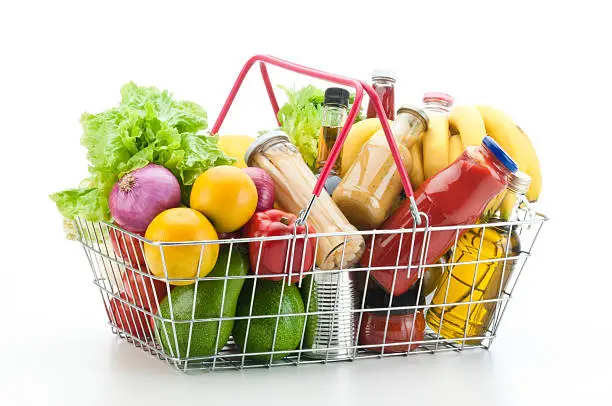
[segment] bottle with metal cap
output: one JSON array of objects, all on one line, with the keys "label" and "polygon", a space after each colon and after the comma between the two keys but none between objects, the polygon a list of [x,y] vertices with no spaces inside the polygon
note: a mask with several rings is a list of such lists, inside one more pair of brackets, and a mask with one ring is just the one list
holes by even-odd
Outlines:
[{"label": "bottle with metal cap", "polygon": [[[325,90],[323,113],[322,116],[322,126],[318,143],[317,152],[317,157],[315,163],[315,173],[320,173],[326,163],[330,153],[345,123],[348,108],[349,96],[349,92],[342,88],[332,87]],[[335,162],[331,172],[332,177],[337,175],[340,170],[342,153],[340,154]]]},{"label": "bottle with metal cap", "polygon": [[[376,92],[381,102],[386,115],[389,120],[394,120],[395,116],[395,101],[394,88],[396,80],[396,75],[394,71],[378,69],[373,71],[372,76],[372,86]],[[367,110],[367,118],[372,118],[377,116],[371,99]]]},{"label": "bottle with metal cap", "polygon": [[[383,223],[390,213],[393,204],[402,191],[401,179],[383,131],[381,129],[364,146],[357,157],[332,195],[334,201],[353,225],[361,230],[373,229]],[[420,108],[412,106],[403,106],[398,109],[397,114],[393,127],[393,132],[404,165],[407,171],[411,170],[412,162],[410,148],[422,133],[428,128],[428,117]]]},{"label": "bottle with metal cap", "polygon": [[[517,259],[503,259],[518,256],[521,251],[520,238],[515,225],[478,227],[470,230],[458,240],[456,249],[451,256],[452,264],[442,276],[432,300],[432,305],[439,305],[428,310],[426,319],[429,327],[446,339],[456,339],[467,344],[479,344],[489,331],[499,303],[493,300],[500,298],[504,287],[517,266]],[[505,199],[507,205],[512,204],[511,208],[505,210],[504,218],[493,217],[487,220],[490,223],[510,222],[519,220],[519,214],[523,205],[528,203],[525,196],[532,179],[523,172],[518,171],[509,175]]]}]

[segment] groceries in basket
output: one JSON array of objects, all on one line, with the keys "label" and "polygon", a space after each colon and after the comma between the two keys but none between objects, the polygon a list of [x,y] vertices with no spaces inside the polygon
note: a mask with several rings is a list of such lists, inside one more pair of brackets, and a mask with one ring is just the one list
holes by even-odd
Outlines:
[{"label": "groceries in basket", "polygon": [[206,110],[192,102],[175,100],[169,92],[128,84],[121,89],[121,104],[99,114],[84,114],[82,143],[87,149],[89,176],[79,187],[51,195],[61,214],[75,225],[74,235],[83,243],[103,296],[110,323],[117,332],[184,368],[193,365],[263,365],[283,361],[353,359],[363,354],[392,354],[437,350],[443,341],[476,346],[496,329],[505,290],[516,273],[523,246],[519,227],[528,204],[538,198],[541,187],[540,165],[527,135],[504,113],[490,106],[455,106],[451,95],[429,92],[418,105],[404,105],[395,111],[395,73],[388,71],[375,71],[365,120],[354,94],[344,87],[321,89],[311,85],[300,89],[282,87],[288,99],[278,110],[279,129],[255,135],[203,134],[207,126]]}]

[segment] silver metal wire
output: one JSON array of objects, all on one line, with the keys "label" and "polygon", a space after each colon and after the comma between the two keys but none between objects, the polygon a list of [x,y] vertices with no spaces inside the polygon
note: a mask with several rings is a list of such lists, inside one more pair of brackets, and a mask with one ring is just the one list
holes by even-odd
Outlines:
[{"label": "silver metal wire", "polygon": [[[520,221],[476,224],[452,227],[430,227],[424,214],[420,225],[409,229],[319,233],[294,233],[285,236],[246,238],[206,241],[155,242],[105,222],[96,223],[76,218],[75,227],[92,272],[94,285],[98,288],[113,333],[183,372],[280,366],[409,355],[490,347],[497,334],[508,304],[546,218],[543,214],[529,214],[525,209]],[[361,234],[370,248],[369,255],[353,267],[328,270],[305,269],[306,252],[304,248],[294,265],[298,245],[314,244],[314,255],[316,259],[320,237],[344,236],[343,259],[348,237]],[[228,260],[223,276],[195,276],[191,278],[169,278],[166,248],[199,246],[198,270],[202,264],[206,248],[215,244],[226,251]],[[442,268],[436,291],[423,298],[425,273],[440,264],[426,262],[430,240],[440,231],[454,231],[454,244],[446,255],[447,261]],[[417,299],[409,304],[403,296],[386,295],[383,303],[372,302],[372,292],[384,293],[374,278],[372,271],[393,272],[392,292],[396,288],[397,271],[417,272],[419,278],[410,291]],[[254,314],[255,291],[259,280],[279,279],[282,288],[275,307],[267,314]],[[395,266],[374,266],[372,260],[377,238],[396,233],[400,241]],[[262,245],[273,241],[284,242],[287,248],[283,273],[271,275],[260,273],[260,265],[267,254]],[[218,302],[219,308],[211,317],[197,316],[211,312],[198,312],[199,288],[214,281],[223,281]],[[502,255],[492,258],[482,250],[487,230],[506,230],[508,234]],[[453,302],[450,298],[457,269],[473,269],[468,297]],[[244,281],[243,289],[251,289],[239,297],[246,312],[240,315],[225,312],[226,308],[235,309],[234,303],[226,302],[231,281]],[[190,309],[165,298],[176,283],[193,285],[193,294]],[[230,268],[231,260],[236,254],[245,256],[250,246],[257,258],[247,275],[233,275]],[[300,341],[294,348],[285,349],[287,332],[280,330],[281,320],[294,317],[303,319],[303,327],[293,333]],[[224,323],[245,322],[244,346],[240,349],[232,337],[225,343],[221,341]],[[467,260],[458,255],[463,234],[470,230],[480,237],[479,246],[473,248],[477,258]],[[467,308],[467,319],[459,335],[447,334],[449,311],[460,307]],[[294,284],[300,291],[304,312],[286,312],[284,301],[288,295],[286,287]],[[476,293],[481,281],[479,267],[491,269],[497,279],[488,298]],[[259,346],[253,325],[267,319],[274,320],[271,342]],[[328,294],[336,295],[334,306],[316,302],[321,298],[314,281],[322,276],[330,281]],[[475,334],[470,328],[470,319],[480,309],[492,309],[489,324]],[[440,324],[434,329],[417,321],[418,317],[427,316],[432,309],[440,310]],[[224,345],[220,351],[204,355],[194,352],[194,344],[208,339],[214,349]],[[159,252],[163,276],[153,276],[148,252]],[[316,322],[323,340],[313,347],[310,341],[309,323]],[[198,327],[205,323],[217,323],[210,337],[201,337]],[[338,305],[345,298],[342,284],[350,280],[353,298]],[[520,238],[520,250],[513,253],[510,234]],[[410,250],[407,263],[400,263],[401,249]],[[416,238],[424,238],[419,252],[413,252]],[[161,314],[157,309],[166,301],[168,314]],[[256,343],[260,350],[248,352],[248,343]],[[431,303],[436,292],[443,298],[442,303]],[[405,334],[398,331],[397,320],[404,326]],[[291,281],[299,275],[299,282]]]}]

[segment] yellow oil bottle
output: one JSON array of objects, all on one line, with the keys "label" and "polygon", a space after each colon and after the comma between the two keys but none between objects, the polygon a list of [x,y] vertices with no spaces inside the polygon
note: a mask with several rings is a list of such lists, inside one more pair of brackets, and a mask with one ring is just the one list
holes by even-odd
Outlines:
[{"label": "yellow oil bottle", "polygon": [[[499,260],[504,258],[517,256],[520,252],[520,239],[515,227],[500,227],[486,226],[472,229],[459,239],[455,250],[450,256],[454,265],[447,266],[447,270],[440,279],[431,303],[434,307],[428,309],[426,320],[430,328],[444,338],[452,339],[469,344],[477,344],[486,335],[499,303],[493,300],[499,297],[516,264],[516,260]],[[517,219],[517,212],[531,181],[529,176],[520,171],[510,177],[505,199],[514,202],[514,209],[504,218],[490,218],[491,223]]]}]

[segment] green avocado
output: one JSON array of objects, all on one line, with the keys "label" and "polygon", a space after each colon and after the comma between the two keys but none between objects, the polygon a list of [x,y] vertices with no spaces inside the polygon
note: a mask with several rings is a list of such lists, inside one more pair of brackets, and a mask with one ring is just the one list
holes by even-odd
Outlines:
[{"label": "green avocado", "polygon": [[[234,339],[239,350],[245,353],[270,352],[274,341],[274,332],[276,324],[277,315],[280,314],[276,339],[274,346],[274,351],[290,351],[297,348],[302,337],[305,320],[305,316],[281,316],[296,313],[304,313],[304,305],[298,288],[294,284],[287,286],[285,282],[281,300],[281,292],[284,282],[261,279],[256,282],[255,294],[253,300],[252,315],[264,316],[269,314],[270,317],[251,319],[249,327],[248,342],[245,349],[245,342],[248,320],[244,319],[236,320],[233,331]],[[236,316],[248,316],[253,290],[253,283],[250,279],[246,284],[240,295],[236,312]],[[266,355],[253,355],[248,357],[257,360],[266,361],[270,360],[270,354]],[[286,357],[288,352],[280,352],[273,355],[273,361]]]},{"label": "green avocado", "polygon": [[[187,354],[190,332],[190,323],[175,323],[178,321],[220,317],[222,302],[223,301],[223,312],[222,317],[234,317],[238,298],[244,282],[245,278],[222,280],[209,280],[205,278],[199,281],[195,295],[195,315],[193,312],[195,284],[175,287],[167,298],[161,302],[158,314],[163,318],[171,319],[170,306],[170,299],[173,307],[174,322],[155,319],[156,334],[166,353],[180,359],[211,356],[221,350],[228,340],[234,324],[234,320],[226,320],[221,322],[221,326],[219,330],[219,321],[209,321],[193,323],[189,353]],[[238,250],[233,249],[229,263],[228,276],[244,276],[248,274],[249,264],[248,258]],[[222,277],[226,275],[229,252],[229,247],[221,247],[216,265],[207,277]],[[223,299],[224,283],[226,283],[225,301]],[[176,331],[176,341],[174,335],[173,324]],[[217,334],[218,330],[219,336],[217,345]]]}]

